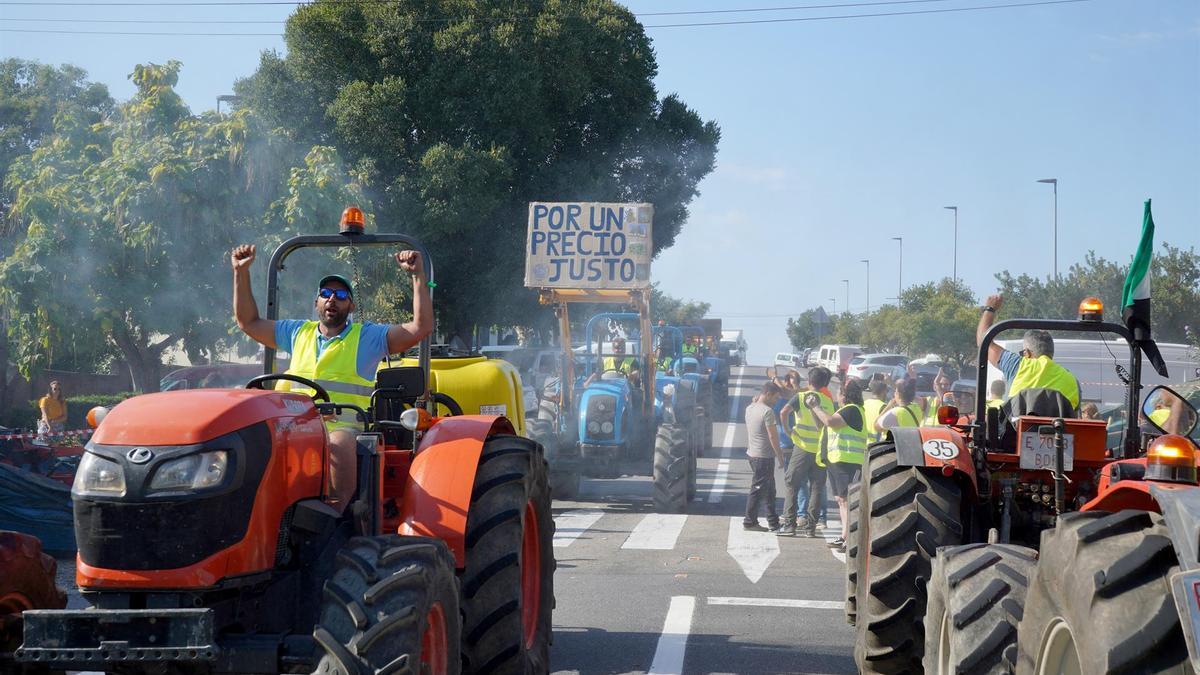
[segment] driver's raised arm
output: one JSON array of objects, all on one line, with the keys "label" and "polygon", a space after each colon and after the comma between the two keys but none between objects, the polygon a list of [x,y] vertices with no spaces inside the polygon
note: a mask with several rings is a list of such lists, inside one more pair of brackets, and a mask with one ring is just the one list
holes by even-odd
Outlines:
[{"label": "driver's raised arm", "polygon": [[413,320],[402,324],[393,324],[388,327],[387,338],[388,352],[392,354],[402,353],[418,343],[433,331],[433,320],[431,296],[428,280],[420,253],[413,249],[396,253],[395,258],[401,270],[411,275],[413,286]]},{"label": "driver's raised arm", "polygon": [[261,318],[252,291],[250,277],[250,269],[256,255],[256,247],[252,245],[239,245],[231,251],[231,264],[233,271],[233,306],[235,318],[239,327],[245,334],[266,347],[273,349],[277,348],[276,339],[275,321]]},{"label": "driver's raised arm", "polygon": [[[977,326],[976,337],[976,343],[977,347],[981,346],[985,335],[994,323],[996,314],[1002,306],[1003,298],[1002,294],[992,294],[986,300]],[[1004,349],[994,341],[988,347],[988,360],[992,365],[999,366],[1000,357]]]}]

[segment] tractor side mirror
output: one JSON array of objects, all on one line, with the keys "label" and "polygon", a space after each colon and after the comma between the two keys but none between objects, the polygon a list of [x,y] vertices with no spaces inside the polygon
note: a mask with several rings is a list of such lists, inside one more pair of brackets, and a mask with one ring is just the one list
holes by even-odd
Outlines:
[{"label": "tractor side mirror", "polygon": [[1194,407],[1184,398],[1168,387],[1160,385],[1154,388],[1146,397],[1142,407],[1142,413],[1145,421],[1164,434],[1189,435],[1195,428],[1200,417]]}]

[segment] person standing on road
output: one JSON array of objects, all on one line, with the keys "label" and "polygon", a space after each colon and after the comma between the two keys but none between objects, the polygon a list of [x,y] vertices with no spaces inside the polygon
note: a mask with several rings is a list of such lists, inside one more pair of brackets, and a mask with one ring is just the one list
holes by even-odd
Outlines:
[{"label": "person standing on road", "polygon": [[836,413],[830,414],[821,408],[821,402],[815,394],[806,395],[804,403],[828,430],[828,477],[838,508],[842,524],[840,537],[831,541],[829,545],[845,553],[845,541],[848,534],[848,507],[847,498],[849,487],[859,481],[867,444],[864,404],[860,386],[856,381],[846,381],[840,391],[840,402],[842,406]]},{"label": "person standing on road", "polygon": [[[783,518],[779,532],[780,536],[795,536],[799,528],[809,537],[815,537],[816,526],[820,515],[826,477],[826,469],[819,455],[824,437],[823,423],[813,415],[812,410],[802,402],[801,398],[811,394],[816,396],[822,409],[829,413],[834,413],[834,402],[824,391],[832,378],[830,370],[824,367],[815,367],[808,372],[809,390],[795,395],[782,410],[782,418],[788,419],[795,413],[795,421],[791,434],[794,447],[788,462],[785,477],[786,488]],[[797,521],[800,489],[806,489],[805,517],[803,521]]]},{"label": "person standing on road", "polygon": [[937,411],[940,406],[947,404],[947,394],[951,392],[952,381],[943,368],[939,368],[938,372],[933,381],[934,394],[927,399],[926,415],[922,426],[939,426]]},{"label": "person standing on road", "polygon": [[[743,529],[757,531],[778,531],[780,524],[779,517],[776,511],[775,467],[783,468],[785,464],[777,429],[777,418],[773,407],[783,394],[782,389],[773,382],[766,382],[755,400],[746,407],[745,418],[748,440],[747,454],[753,475],[743,522]],[[768,527],[764,528],[758,521],[759,504],[765,507]]]},{"label": "person standing on road", "polygon": [[998,408],[1003,404],[1006,391],[1006,385],[1003,379],[998,379],[992,381],[989,387],[989,396],[986,403],[986,407],[993,407]]}]

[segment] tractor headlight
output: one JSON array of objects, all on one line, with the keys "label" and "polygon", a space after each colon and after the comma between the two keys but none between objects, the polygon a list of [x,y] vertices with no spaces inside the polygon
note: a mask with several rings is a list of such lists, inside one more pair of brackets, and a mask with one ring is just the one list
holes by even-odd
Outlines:
[{"label": "tractor headlight", "polygon": [[81,459],[72,488],[72,493],[78,495],[124,496],[126,489],[125,479],[122,467],[116,462],[87,451]]},{"label": "tractor headlight", "polygon": [[587,426],[589,432],[596,433],[600,431],[601,425],[594,421],[590,421]]},{"label": "tractor headlight", "polygon": [[608,434],[613,433],[614,426],[612,422],[605,421],[600,425],[600,429],[603,433]]},{"label": "tractor headlight", "polygon": [[157,468],[149,487],[150,491],[167,491],[211,488],[221,484],[228,472],[228,453],[224,449],[190,455],[165,462]]}]

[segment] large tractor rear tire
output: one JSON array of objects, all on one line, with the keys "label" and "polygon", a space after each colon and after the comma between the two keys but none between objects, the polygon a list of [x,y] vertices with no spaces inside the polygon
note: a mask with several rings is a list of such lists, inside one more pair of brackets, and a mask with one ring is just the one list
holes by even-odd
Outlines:
[{"label": "large tractor rear tire", "polygon": [[9,531],[0,531],[0,652],[12,652],[22,643],[22,631],[21,612],[30,609],[62,609],[66,604],[66,594],[56,586],[57,561],[43,552],[40,541],[33,536]]},{"label": "large tractor rear tire", "polygon": [[855,626],[857,618],[857,557],[860,546],[859,535],[859,507],[861,482],[849,487],[847,498],[848,511],[847,526],[848,535],[846,542],[846,585],[845,616],[847,624]]},{"label": "large tractor rear tire", "polygon": [[445,543],[433,538],[388,535],[352,538],[338,554],[334,574],[325,584],[319,621],[312,634],[324,652],[313,675],[340,674],[421,672],[455,675],[461,670],[459,601],[454,559]]},{"label": "large tractor rear tire", "polygon": [[960,520],[961,490],[955,482],[937,472],[915,467],[900,466],[894,443],[881,443],[869,448],[860,496],[859,546],[856,556],[857,580],[855,660],[862,674],[881,675],[922,671],[923,631],[927,585],[937,547],[960,545],[963,529]]},{"label": "large tractor rear tire", "polygon": [[655,510],[660,513],[686,513],[688,505],[688,486],[693,474],[692,467],[694,461],[689,437],[691,434],[687,428],[676,424],[661,424],[656,435],[653,472],[653,501]]},{"label": "large tractor rear tire", "polygon": [[545,458],[536,442],[516,436],[496,435],[487,439],[479,460],[466,527],[466,566],[462,575],[463,661],[467,672],[507,674],[543,673],[549,671],[549,648],[552,638],[551,616],[554,605],[553,575],[556,567],[552,545],[554,530]]},{"label": "large tractor rear tire", "polygon": [[570,469],[566,469],[556,466],[556,459],[560,450],[559,440],[552,421],[544,419],[527,419],[526,424],[527,437],[542,445],[548,460],[548,482],[552,499],[570,500],[575,499],[578,495],[582,478],[580,469],[576,466]]},{"label": "large tractor rear tire", "polygon": [[1162,516],[1144,511],[1127,510],[1115,513],[1070,513],[1059,517],[1055,528],[1042,532],[1040,560],[1033,577],[1018,631],[1018,666],[1021,673],[1081,672],[1086,674],[1127,673],[1192,673],[1185,640],[1168,578],[1178,569],[1178,561]]},{"label": "large tractor rear tire", "polygon": [[1037,551],[1021,546],[1002,544],[971,544],[941,549],[936,557],[928,587],[928,596],[925,620],[925,672],[931,675],[952,675],[959,673],[1010,675],[1015,672],[1017,656],[1017,625],[1021,619],[1029,582],[1037,562]]}]

